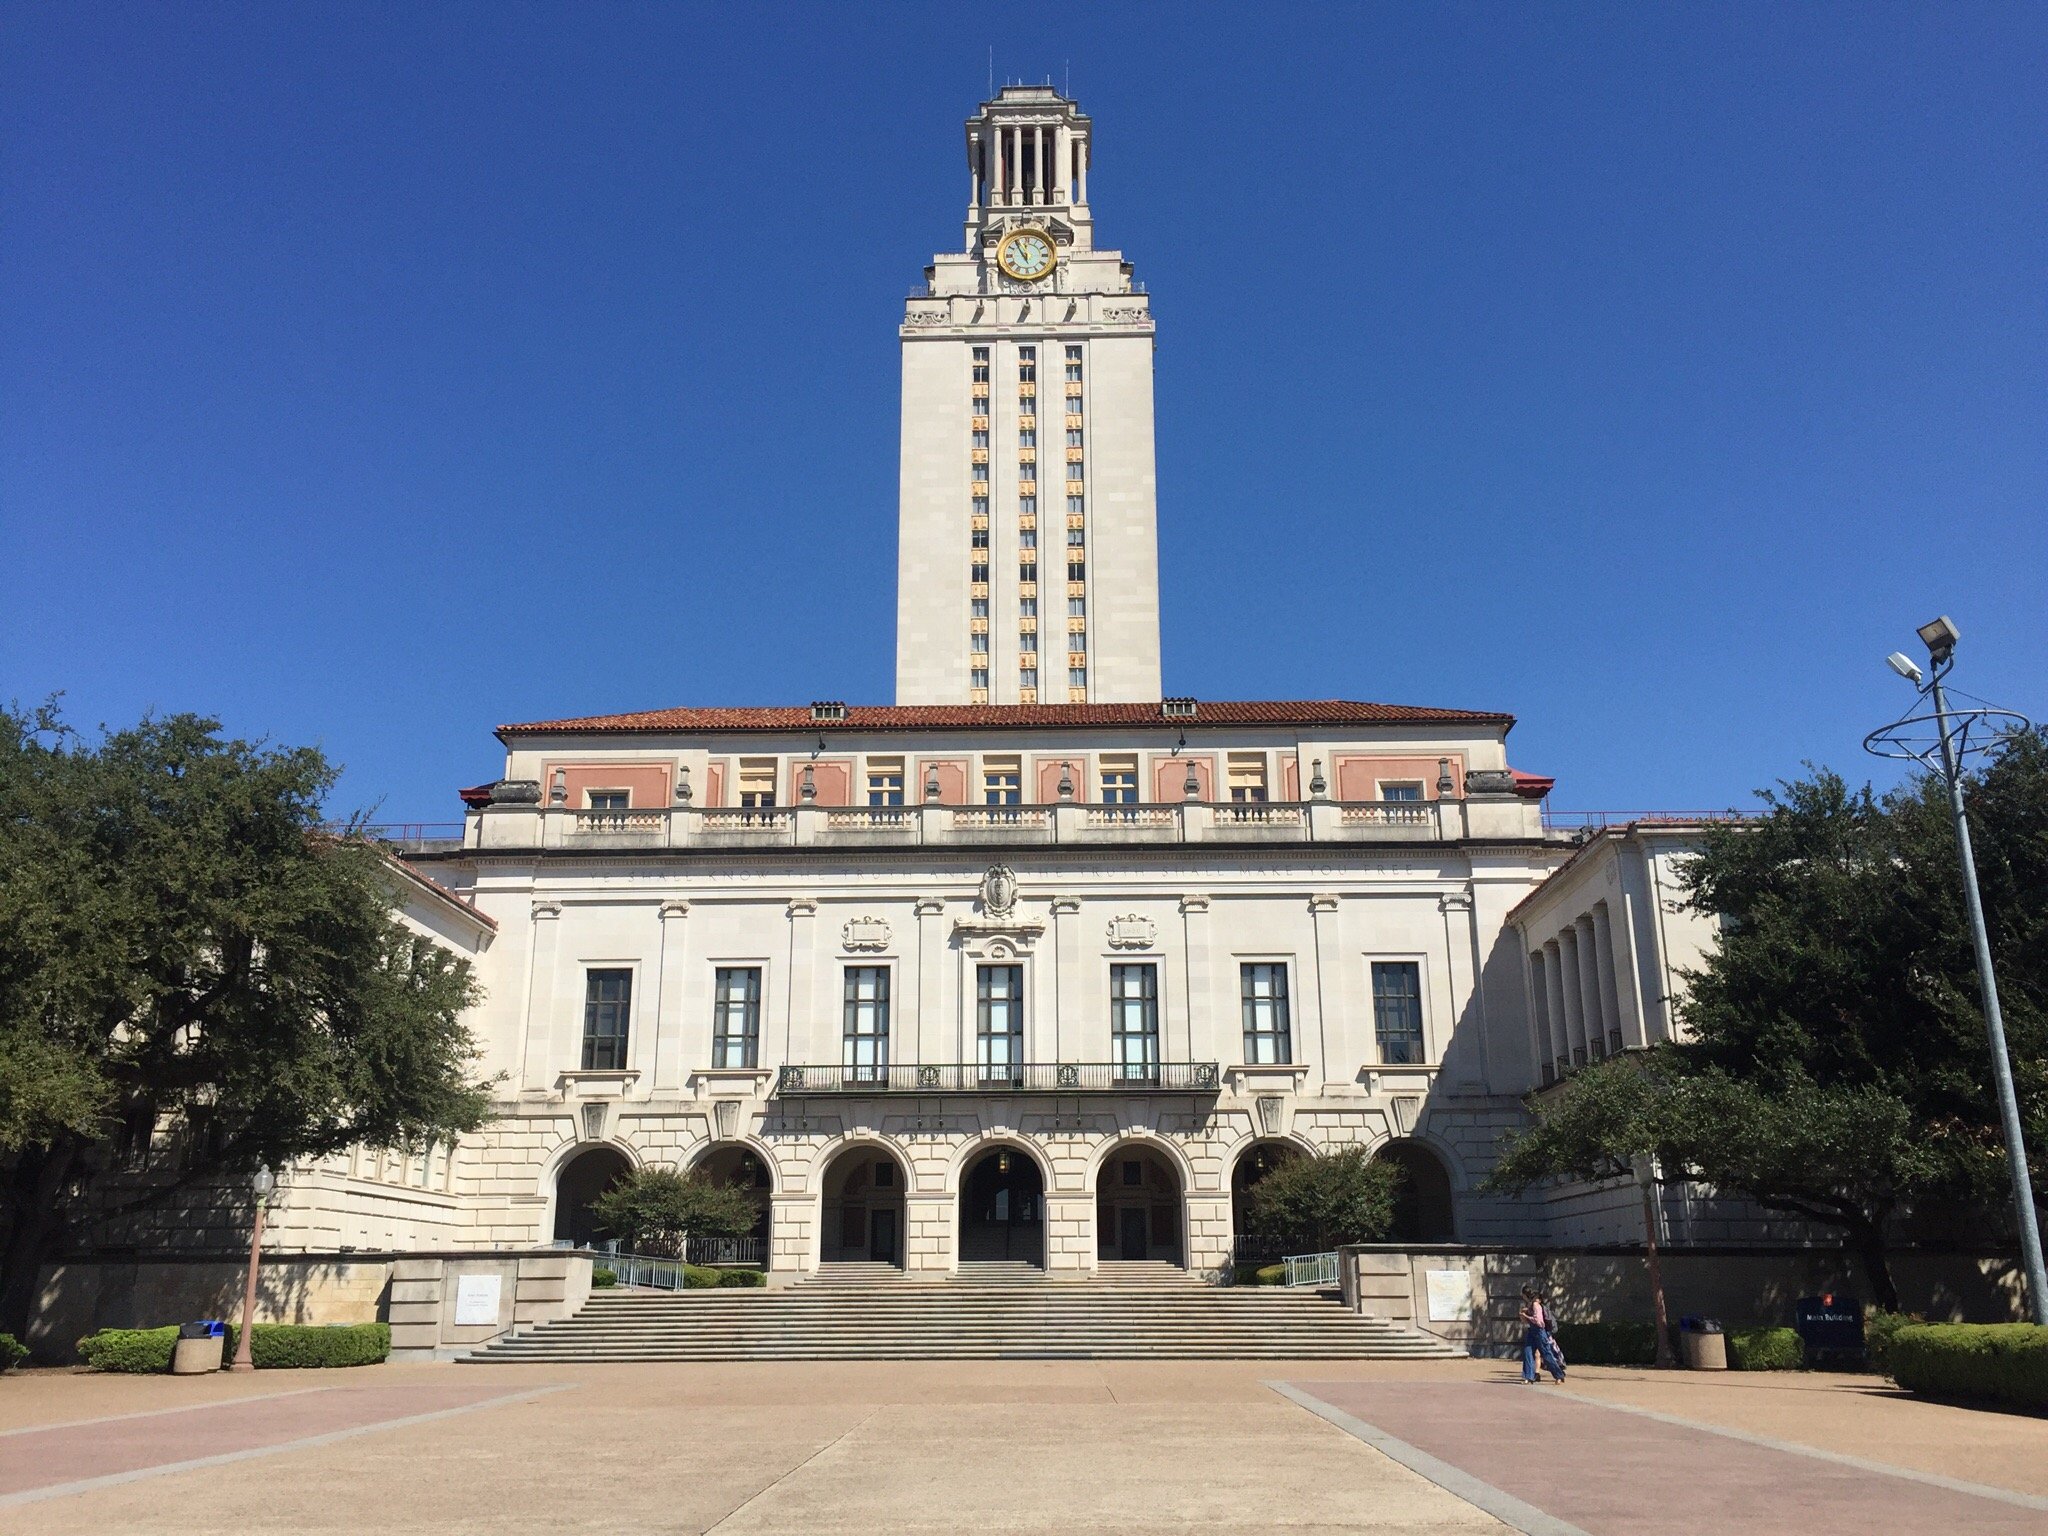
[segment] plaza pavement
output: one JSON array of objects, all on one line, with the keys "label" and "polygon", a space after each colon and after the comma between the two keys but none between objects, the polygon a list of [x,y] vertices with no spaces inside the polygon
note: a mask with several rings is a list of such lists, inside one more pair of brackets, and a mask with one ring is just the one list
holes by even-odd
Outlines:
[{"label": "plaza pavement", "polygon": [[37,1371],[0,1379],[0,1532],[436,1533],[506,1532],[935,1533],[1541,1532],[1543,1536],[1764,1532],[2048,1531],[2048,1420],[1915,1401],[1873,1378],[1816,1374],[1711,1376],[1578,1368],[1567,1387],[1524,1387],[1506,1363],[1016,1361],[531,1367],[417,1365],[177,1379]]}]

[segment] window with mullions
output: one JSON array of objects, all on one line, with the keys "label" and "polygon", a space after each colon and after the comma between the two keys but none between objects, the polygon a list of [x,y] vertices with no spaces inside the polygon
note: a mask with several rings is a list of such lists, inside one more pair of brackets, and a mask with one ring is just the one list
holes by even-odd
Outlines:
[{"label": "window with mullions", "polygon": [[1160,1068],[1157,967],[1154,963],[1112,965],[1111,970],[1112,1050],[1113,1074],[1118,1081],[1157,1082]]},{"label": "window with mullions", "polygon": [[1419,1064],[1425,1061],[1420,994],[1419,963],[1410,961],[1371,963],[1376,1035],[1380,1061],[1385,1064]]},{"label": "window with mullions", "polygon": [[844,971],[842,1064],[847,1080],[873,1083],[886,1081],[888,1061],[889,1003],[889,968],[885,966],[849,966]]},{"label": "window with mullions", "polygon": [[1246,1064],[1286,1064],[1291,1062],[1291,1035],[1288,1002],[1287,967],[1284,962],[1250,962],[1241,964],[1241,998],[1245,1059]]},{"label": "window with mullions", "polygon": [[581,1063],[585,1071],[625,1071],[629,1030],[632,975],[629,969],[589,969],[586,974],[586,1003]]},{"label": "window with mullions", "polygon": [[977,1065],[983,1082],[1016,1081],[1021,1077],[1023,1022],[1022,966],[983,964],[977,967]]},{"label": "window with mullions", "polygon": [[713,1035],[713,1068],[750,1070],[757,1067],[761,993],[761,967],[717,967],[715,973]]}]

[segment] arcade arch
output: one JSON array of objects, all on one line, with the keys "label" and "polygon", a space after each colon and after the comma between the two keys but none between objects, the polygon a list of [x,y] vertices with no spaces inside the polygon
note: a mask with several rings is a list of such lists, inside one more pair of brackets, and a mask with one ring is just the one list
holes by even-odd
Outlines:
[{"label": "arcade arch", "polygon": [[574,1152],[559,1165],[555,1179],[553,1239],[580,1247],[590,1247],[599,1236],[598,1224],[592,1209],[594,1201],[627,1175],[634,1164],[621,1149],[606,1143],[593,1143]]},{"label": "arcade arch", "polygon": [[1097,1257],[1099,1261],[1163,1261],[1186,1266],[1185,1220],[1185,1188],[1177,1165],[1159,1149],[1135,1141],[1113,1147],[1101,1161],[1096,1180]]},{"label": "arcade arch", "polygon": [[960,1180],[958,1256],[962,1264],[1009,1262],[1045,1267],[1045,1176],[1035,1157],[1019,1147],[999,1142],[978,1152],[965,1163]]},{"label": "arcade arch", "polygon": [[892,1150],[880,1143],[860,1142],[841,1148],[825,1166],[821,1186],[820,1258],[822,1262],[870,1262],[905,1267],[907,1168]]}]

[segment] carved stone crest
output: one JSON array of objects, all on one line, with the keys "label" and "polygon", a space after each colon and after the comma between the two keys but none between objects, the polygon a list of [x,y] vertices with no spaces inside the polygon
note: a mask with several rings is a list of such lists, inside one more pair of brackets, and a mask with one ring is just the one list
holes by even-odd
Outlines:
[{"label": "carved stone crest", "polygon": [[847,920],[842,927],[842,943],[844,948],[851,951],[879,951],[887,947],[891,937],[891,927],[885,919],[871,916],[859,916]]},{"label": "carved stone crest", "polygon": [[1152,946],[1156,939],[1156,927],[1150,918],[1135,913],[1111,918],[1106,927],[1107,940],[1110,946],[1117,949],[1144,949]]},{"label": "carved stone crest", "polygon": [[1013,916],[1018,890],[1016,874],[1006,865],[998,864],[987,871],[981,883],[980,898],[985,915],[991,919],[1006,920]]}]

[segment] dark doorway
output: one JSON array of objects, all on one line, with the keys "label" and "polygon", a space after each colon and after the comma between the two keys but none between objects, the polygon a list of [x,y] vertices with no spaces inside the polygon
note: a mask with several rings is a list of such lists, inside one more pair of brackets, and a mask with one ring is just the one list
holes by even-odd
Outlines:
[{"label": "dark doorway", "polygon": [[842,1150],[827,1167],[824,1177],[820,1258],[824,1262],[880,1262],[902,1267],[901,1238],[904,1219],[907,1172],[889,1151],[873,1146],[855,1146]]},{"label": "dark doorway", "polygon": [[1417,1243],[1446,1242],[1454,1239],[1453,1201],[1449,1177],[1439,1157],[1421,1142],[1398,1138],[1385,1143],[1374,1156],[1374,1162],[1392,1163],[1402,1174],[1396,1191],[1392,1224],[1388,1235],[1389,1241]]},{"label": "dark doorway", "polygon": [[984,1154],[969,1167],[961,1197],[960,1226],[960,1257],[963,1262],[1019,1261],[1040,1266],[1044,1263],[1043,1179],[1034,1160],[1020,1151],[1000,1147]]},{"label": "dark doorway", "polygon": [[1280,1259],[1292,1246],[1283,1237],[1259,1231],[1251,1212],[1250,1191],[1263,1178],[1282,1164],[1304,1154],[1290,1142],[1261,1141],[1246,1147],[1234,1162],[1232,1176],[1233,1258],[1238,1264],[1265,1264]]},{"label": "dark doorway", "polygon": [[603,1235],[590,1208],[595,1200],[623,1178],[632,1169],[629,1159],[615,1147],[594,1145],[573,1155],[558,1171],[555,1203],[554,1240],[586,1248]]},{"label": "dark doorway", "polygon": [[897,1212],[893,1209],[875,1209],[871,1218],[870,1246],[872,1258],[876,1261],[893,1264],[900,1263],[897,1248]]},{"label": "dark doorway", "polygon": [[1120,1257],[1125,1260],[1139,1261],[1146,1259],[1149,1241],[1149,1221],[1147,1211],[1127,1207],[1120,1211]]}]

